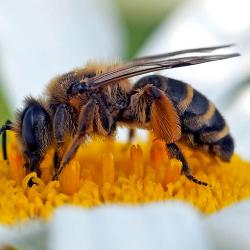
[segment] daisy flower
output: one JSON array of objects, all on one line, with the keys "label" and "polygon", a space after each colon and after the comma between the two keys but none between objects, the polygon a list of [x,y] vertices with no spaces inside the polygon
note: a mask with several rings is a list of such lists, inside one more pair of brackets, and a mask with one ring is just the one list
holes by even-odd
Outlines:
[{"label": "daisy flower", "polygon": [[[250,245],[249,235],[250,187],[250,164],[245,158],[249,157],[246,141],[243,134],[237,134],[237,125],[244,114],[240,106],[242,100],[238,98],[233,105],[225,111],[228,118],[235,112],[240,118],[232,123],[237,142],[237,151],[229,164],[200,150],[180,145],[192,170],[194,176],[212,186],[202,186],[191,182],[181,174],[181,163],[175,159],[170,159],[162,141],[153,141],[151,137],[147,140],[139,138],[136,145],[127,146],[124,142],[118,141],[93,139],[80,147],[74,159],[65,167],[57,181],[51,180],[54,174],[53,157],[53,148],[46,156],[41,164],[41,178],[37,177],[35,173],[26,173],[23,158],[13,132],[8,132],[8,161],[0,160],[0,248],[5,249],[125,249],[248,249]],[[29,8],[15,1],[16,11],[12,13],[11,3],[2,3],[0,33],[3,39],[3,66],[4,78],[11,86],[13,99],[18,106],[21,101],[15,97],[30,94],[40,94],[45,82],[52,76],[83,64],[85,59],[96,57],[100,58],[121,55],[125,36],[118,16],[112,4],[108,1],[105,5],[100,1],[64,1],[42,2],[39,7],[28,4]],[[209,11],[208,0],[199,4],[195,1],[190,1],[178,9],[173,16],[160,27],[144,47],[140,54],[149,54],[191,47],[201,47],[206,42],[214,43],[229,42],[215,35],[212,29],[203,28],[214,26],[199,22],[199,11],[204,9],[209,12],[209,17],[216,19]],[[231,85],[237,85],[238,73],[232,73],[233,66],[242,71],[241,65],[247,65],[247,60],[243,59],[235,67],[235,60],[231,62],[216,62],[214,66],[208,64],[178,71],[174,71],[168,75],[190,82],[195,88],[200,89],[217,103],[219,107],[225,108],[223,101],[223,92],[227,89],[226,82],[230,80]],[[174,42],[185,30],[194,35],[197,27],[204,40],[195,44],[192,39],[199,36],[187,36],[188,45],[184,43],[174,47]],[[11,17],[10,13],[20,21],[20,29],[16,29]],[[238,30],[235,24],[234,31],[244,34],[244,27]],[[41,49],[36,49],[42,38],[44,44]],[[221,26],[210,20],[213,25],[219,29],[224,30]],[[16,48],[16,37],[20,38],[20,46]],[[183,30],[177,20],[187,25]],[[31,179],[35,183],[31,188],[28,184]],[[222,74],[211,75],[219,69]],[[203,78],[205,85],[197,85]],[[171,37],[170,42],[166,42],[165,37]],[[216,95],[212,96],[213,90],[216,86]],[[76,35],[84,29],[83,35]],[[90,19],[94,22],[84,22]],[[249,95],[245,92],[245,99]],[[244,159],[239,153],[244,154]]]}]

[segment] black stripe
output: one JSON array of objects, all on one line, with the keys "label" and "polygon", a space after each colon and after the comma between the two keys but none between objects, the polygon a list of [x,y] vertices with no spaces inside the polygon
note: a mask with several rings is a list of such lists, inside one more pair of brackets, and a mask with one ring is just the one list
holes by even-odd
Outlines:
[{"label": "black stripe", "polygon": [[202,115],[206,113],[208,109],[209,105],[209,102],[207,98],[203,95],[194,89],[193,92],[193,97],[192,101],[185,111],[184,116],[185,117],[189,118],[194,117],[198,115]]},{"label": "black stripe", "polygon": [[166,93],[173,103],[176,105],[181,101],[185,99],[187,95],[187,84],[181,81],[170,78],[168,78],[168,83]]},{"label": "black stripe", "polygon": [[202,141],[201,139],[201,135],[204,133],[215,132],[219,132],[224,128],[226,124],[224,119],[217,109],[216,109],[213,116],[212,116],[210,120],[206,123],[198,130],[194,132],[189,129],[188,127],[183,124],[182,128],[182,132],[185,134],[190,134],[194,135],[194,142],[197,144],[207,144],[207,143]]},{"label": "black stripe", "polygon": [[168,78],[165,77],[160,75],[149,75],[144,77],[143,77],[138,80],[133,87],[133,90],[140,88],[142,88],[148,84],[150,84],[164,91],[167,89],[168,82]]},{"label": "black stripe", "polygon": [[211,132],[218,131],[218,132],[222,130],[226,124],[224,119],[218,110],[216,109],[213,116],[211,118],[208,122],[204,124],[205,125],[201,128],[200,133],[206,133]]},{"label": "black stripe", "polygon": [[225,161],[229,161],[234,151],[234,142],[232,136],[228,134],[223,138],[218,141],[212,145],[212,149],[214,145],[215,146],[219,146],[220,148],[220,155],[221,159]]}]

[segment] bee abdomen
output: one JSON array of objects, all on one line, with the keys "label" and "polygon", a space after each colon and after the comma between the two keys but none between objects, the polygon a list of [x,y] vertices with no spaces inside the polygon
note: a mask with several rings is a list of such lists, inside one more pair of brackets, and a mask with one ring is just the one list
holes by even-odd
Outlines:
[{"label": "bee abdomen", "polygon": [[194,89],[187,83],[177,80],[158,75],[150,75],[142,78],[134,85],[134,89],[142,88],[147,84],[151,84],[164,91],[173,103],[180,118],[183,135],[187,135],[193,145],[207,148],[209,152],[218,155],[223,161],[228,161],[233,153],[234,149],[234,143],[224,119],[213,103],[206,98],[203,94]]},{"label": "bee abdomen", "polygon": [[135,90],[139,89],[144,87],[145,85],[150,84],[160,89],[166,93],[166,94],[171,100],[176,108],[178,113],[180,112],[183,113],[187,107],[191,102],[193,97],[193,88],[189,85],[181,81],[165,77],[166,76],[156,75],[149,75],[143,77],[137,81],[133,88]]},{"label": "bee abdomen", "polygon": [[225,161],[229,161],[233,153],[234,149],[234,143],[232,138],[229,132],[229,129],[224,119],[220,113],[216,108],[215,111],[213,115],[208,121],[204,123],[200,130],[199,129],[196,133],[197,139],[195,140],[199,143],[197,144],[205,145],[209,145],[209,151],[215,154]]},{"label": "bee abdomen", "polygon": [[234,143],[233,139],[230,134],[228,134],[220,140],[215,143],[211,145],[210,150],[213,153],[221,158],[222,160],[227,162],[230,161],[232,154],[233,156],[234,148]]},{"label": "bee abdomen", "polygon": [[166,93],[175,105],[176,109],[179,114],[181,119],[182,129],[183,134],[189,134],[188,138],[192,138],[192,143],[199,147],[199,146],[208,148],[209,152],[215,154],[225,161],[228,161],[233,153],[234,149],[234,143],[232,138],[229,133],[229,129],[223,117],[212,102],[207,99],[206,97],[186,83],[172,79],[168,79],[168,85],[166,91]]}]

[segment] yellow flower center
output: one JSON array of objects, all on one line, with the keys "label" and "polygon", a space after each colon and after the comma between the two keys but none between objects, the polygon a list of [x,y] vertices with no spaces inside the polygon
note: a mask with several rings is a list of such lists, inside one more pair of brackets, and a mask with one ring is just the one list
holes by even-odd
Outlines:
[{"label": "yellow flower center", "polygon": [[[16,142],[13,138],[8,146],[8,162],[0,160],[0,223],[11,224],[33,218],[48,218],[56,207],[66,204],[78,205],[84,207],[92,207],[107,203],[141,204],[147,202],[167,200],[181,200],[192,204],[205,214],[213,213],[226,206],[250,197],[250,163],[245,161],[234,155],[230,163],[225,163],[214,157],[210,156],[206,153],[181,145],[183,151],[195,177],[210,184],[210,188],[190,182],[185,176],[181,175],[181,163],[174,159],[169,159],[163,142],[159,141],[130,147],[126,149],[124,144],[111,141],[94,141],[82,146],[74,159],[62,172],[58,181],[51,180],[54,173],[53,160],[53,149],[48,153],[40,166],[42,174],[39,179],[34,172],[26,175],[23,158],[17,146]],[[30,188],[28,184],[31,178],[35,184]]]}]

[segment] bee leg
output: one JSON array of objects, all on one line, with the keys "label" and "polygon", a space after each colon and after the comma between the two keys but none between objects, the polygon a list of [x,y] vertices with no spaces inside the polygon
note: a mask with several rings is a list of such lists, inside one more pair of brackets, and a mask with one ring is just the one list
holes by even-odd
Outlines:
[{"label": "bee leg", "polygon": [[40,103],[33,99],[31,99],[27,105],[26,109],[24,111],[21,115],[21,120],[22,118],[21,125],[22,123],[21,130],[21,137],[23,144],[23,149],[27,162],[26,166],[27,170],[32,172],[36,172],[39,177],[41,173],[39,167],[40,163],[42,160],[48,148],[51,144],[51,140],[52,136],[51,132],[52,130],[51,121],[50,117],[48,113],[45,109]]},{"label": "bee leg", "polygon": [[65,104],[59,104],[57,108],[54,116],[53,125],[54,136],[56,144],[56,149],[54,157],[54,165],[56,169],[58,169],[62,158],[63,150],[65,146],[65,141],[67,136],[72,135],[74,134],[75,130],[75,125],[73,124],[74,118],[74,112],[72,108]]},{"label": "bee leg", "polygon": [[4,125],[0,128],[0,136],[2,133],[2,149],[3,159],[6,160],[7,160],[8,156],[7,158],[7,136],[6,131],[9,130],[13,130],[12,123],[11,121],[7,120]]},{"label": "bee leg", "polygon": [[182,162],[182,173],[191,181],[197,184],[201,185],[208,186],[208,183],[201,181],[197,179],[192,175],[187,162],[183,154],[179,148],[175,143],[170,143],[165,146],[167,147],[169,151],[171,156]]},{"label": "bee leg", "polygon": [[135,136],[135,132],[137,131],[133,128],[129,128],[128,136],[127,141],[125,146],[126,150],[132,143]]},{"label": "bee leg", "polygon": [[56,174],[54,175],[53,179],[57,179],[61,172],[65,166],[65,165],[69,163],[76,153],[81,143],[85,142],[84,141],[87,137],[87,133],[91,128],[92,127],[94,118],[96,105],[96,101],[92,99],[89,100],[89,101],[82,109],[79,116],[78,126],[76,134],[73,139],[65,153],[62,159],[60,166],[57,170]]},{"label": "bee leg", "polygon": [[129,132],[127,144],[130,145],[132,142],[135,136],[135,129],[131,128],[130,127]]},{"label": "bee leg", "polygon": [[116,129],[116,125],[111,114],[101,98],[96,97],[97,103],[97,111],[95,117],[95,121],[97,128],[98,132],[106,136],[111,136],[115,130]]},{"label": "bee leg", "polygon": [[135,136],[135,129],[131,128],[129,129],[128,138],[126,144],[122,147],[122,151],[124,152],[128,150],[129,146],[130,147]]},{"label": "bee leg", "polygon": [[54,165],[54,168],[57,169],[58,169],[60,165],[61,159],[60,155],[57,149],[56,150],[54,153],[53,161]]}]

